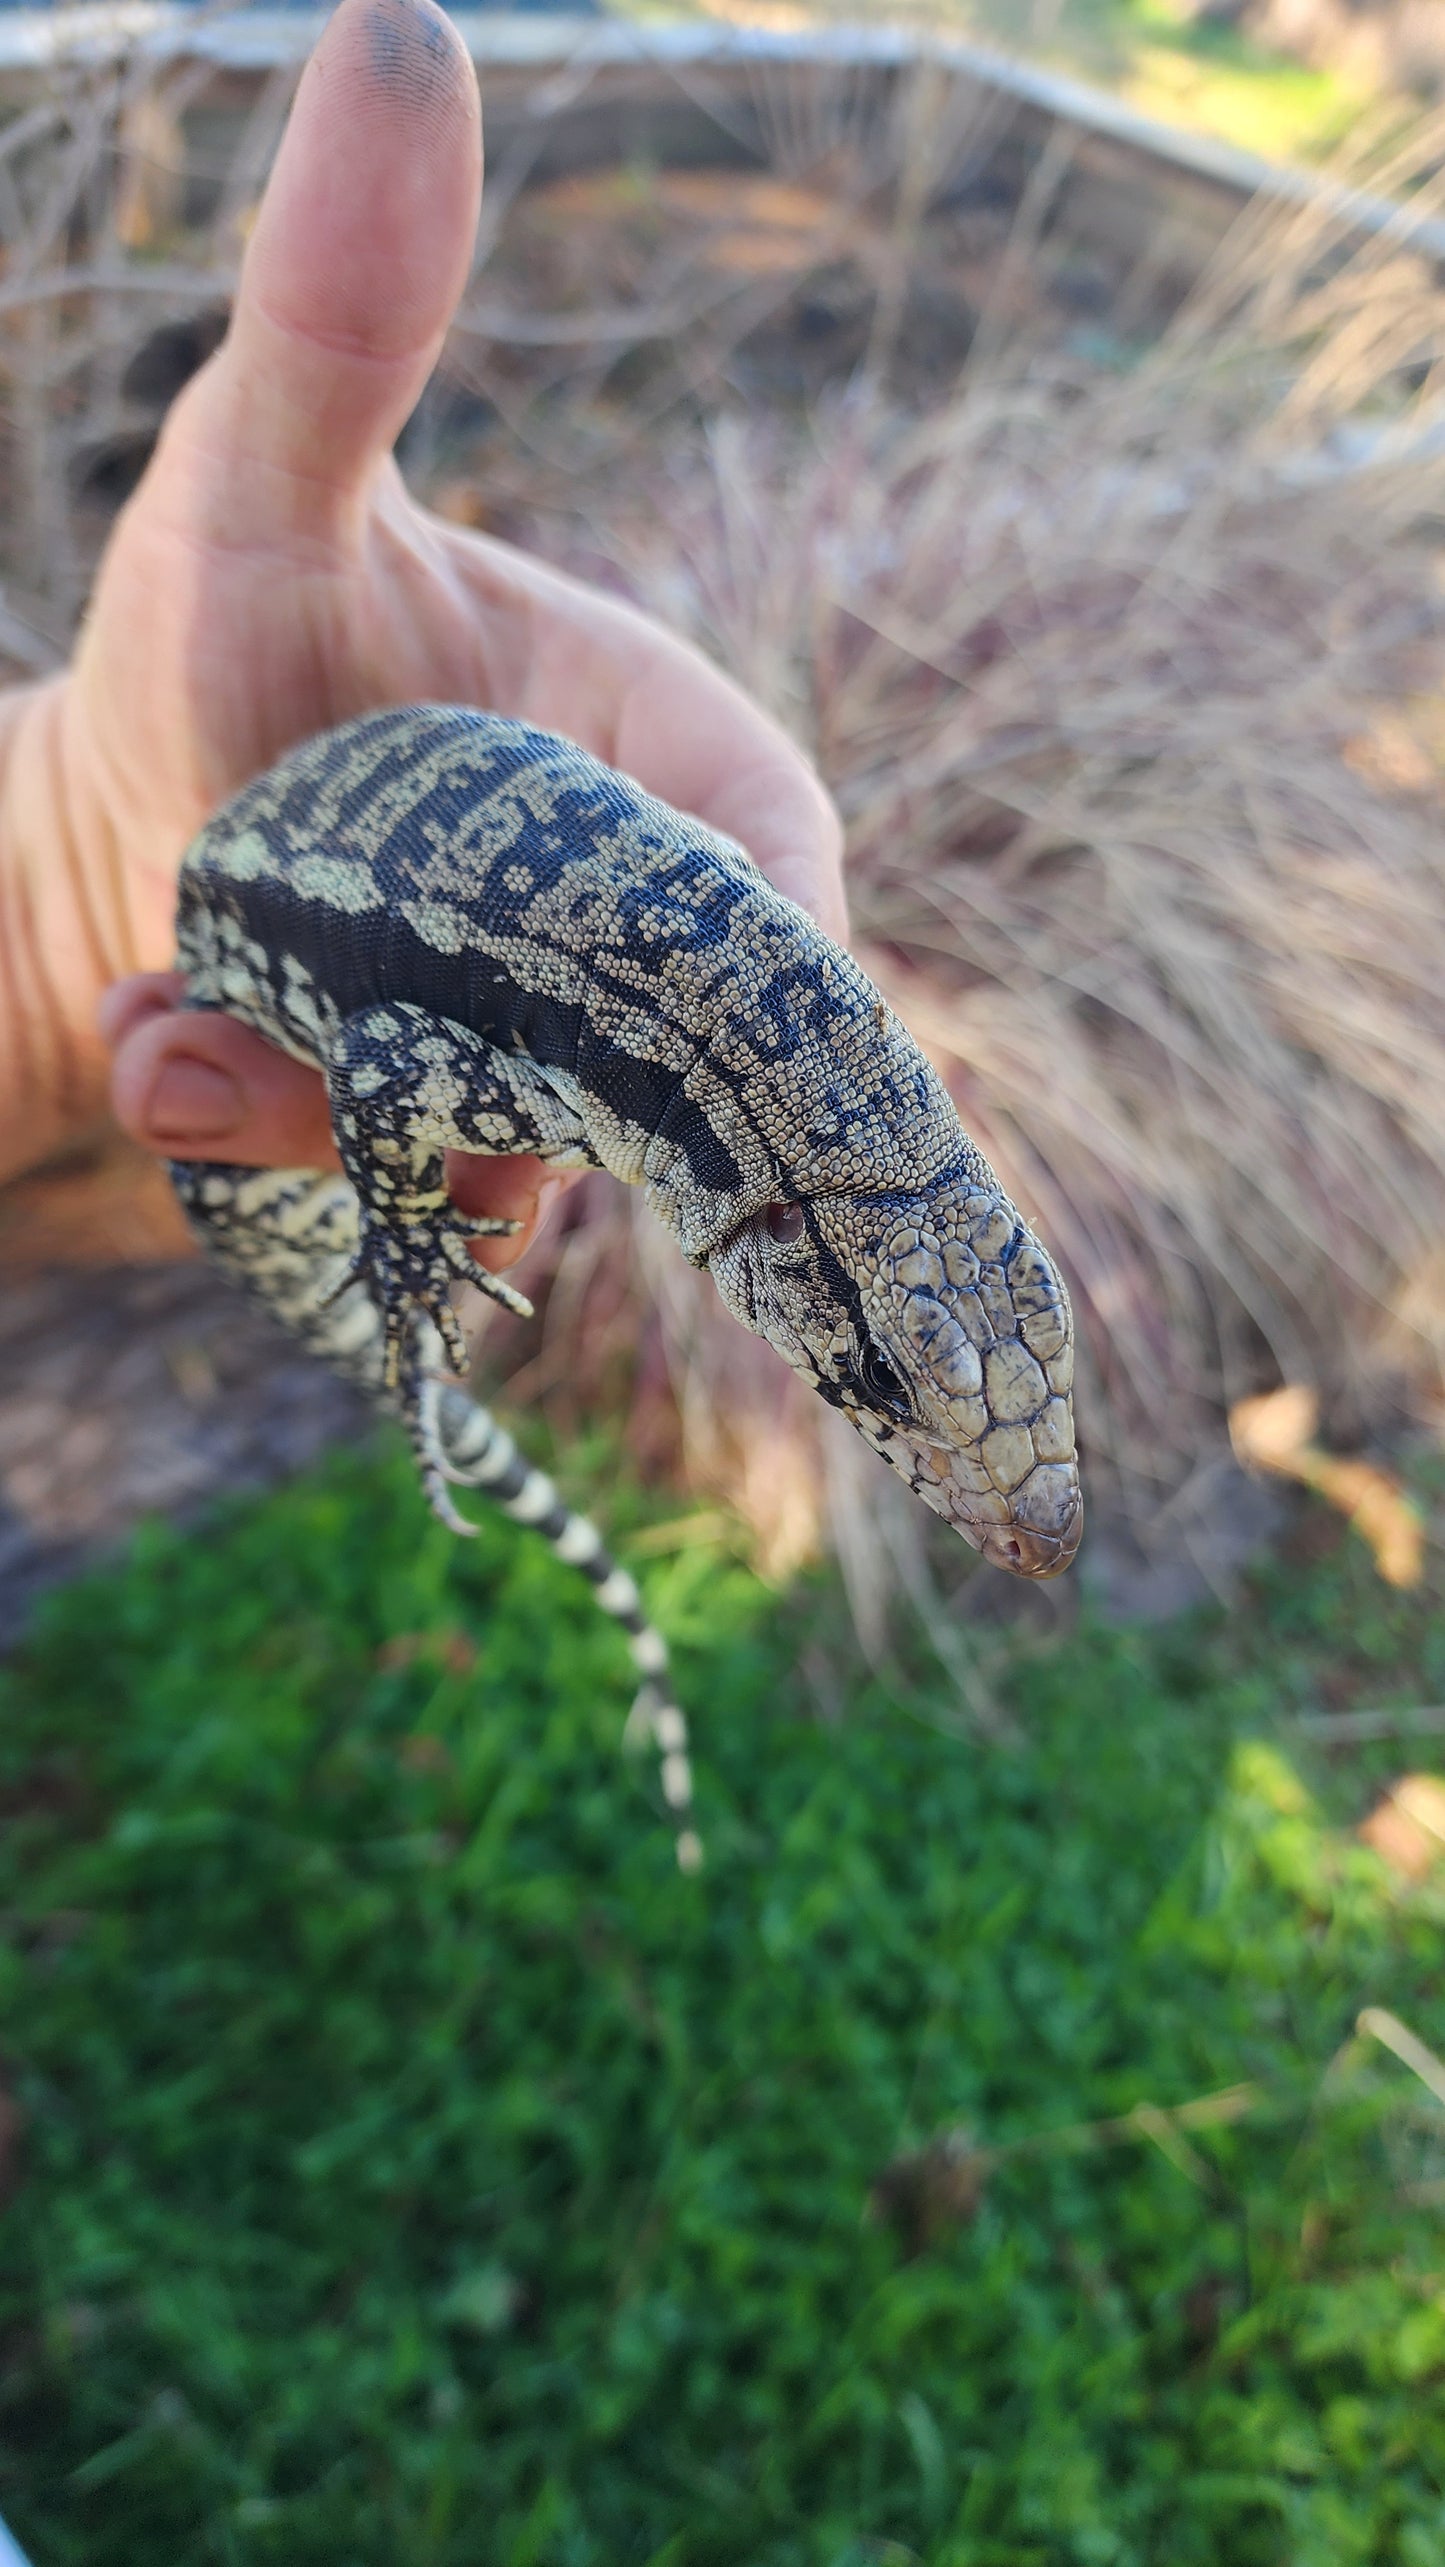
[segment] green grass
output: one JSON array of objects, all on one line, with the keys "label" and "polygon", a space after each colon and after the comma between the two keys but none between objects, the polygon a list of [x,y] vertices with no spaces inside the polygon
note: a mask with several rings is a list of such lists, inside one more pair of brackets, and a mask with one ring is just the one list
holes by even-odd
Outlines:
[{"label": "green grass", "polygon": [[[185,1538],[150,1535],[122,1570],[65,1594],[3,1686],[5,2055],[25,2124],[3,2238],[3,2513],[43,2567],[285,2562],[285,2567],[1056,2567],[1438,2567],[1445,2545],[1445,2114],[1407,2069],[1350,2034],[1367,2002],[1445,2045],[1440,1899],[1402,1902],[1349,1830],[1393,1756],[1311,1771],[1290,1718],[1301,1705],[1445,1695],[1445,1614],[1382,1589],[1351,1539],[1263,1580],[1249,1612],[1141,1636],[1091,1629],[1006,1671],[1007,1737],[971,1737],[943,1676],[919,1663],[879,1685],[857,1669],[826,1580],[777,1599],[715,1549],[654,1562],[647,1581],[694,1712],[707,1871],[679,1877],[649,1777],[616,1752],[629,1687],[621,1645],[536,1542],[495,1522],[467,1549],[423,1517],[406,1464],[387,1447]],[[1019,2153],[998,2166],[975,2215],[911,2240],[867,2214],[871,2184],[897,2153],[962,2123],[990,2147],[1251,2079],[1259,2109],[1173,2152],[1138,2142]]]},{"label": "green grass", "polygon": [[[1201,130],[1272,159],[1319,159],[1334,151],[1369,101],[1358,85],[1329,70],[1315,69],[1259,43],[1235,27],[1195,17],[1182,0],[872,0],[865,9],[855,0],[732,0],[738,14],[785,26],[803,18],[866,20],[889,14],[914,25],[922,18],[1115,91],[1150,115]],[[669,18],[678,15],[678,0],[610,0],[633,16]],[[728,0],[715,0],[708,14],[732,14]]]},{"label": "green grass", "polygon": [[1331,71],[1315,69],[1262,46],[1232,27],[1190,17],[1167,0],[1084,0],[1079,15],[1083,48],[1088,49],[1084,28],[1091,19],[1099,58],[1095,75],[1122,89],[1142,108],[1169,121],[1200,128],[1271,159],[1316,159],[1335,151],[1368,101],[1359,88]]}]

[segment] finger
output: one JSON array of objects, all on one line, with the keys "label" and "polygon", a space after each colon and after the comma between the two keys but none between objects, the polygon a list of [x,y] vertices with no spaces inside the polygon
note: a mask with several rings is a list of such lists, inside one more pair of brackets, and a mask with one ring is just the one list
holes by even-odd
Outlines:
[{"label": "finger", "polygon": [[516,1219],[522,1226],[514,1235],[475,1239],[471,1244],[471,1255],[491,1272],[502,1272],[524,1256],[570,1186],[576,1182],[576,1172],[557,1171],[531,1155],[489,1160],[449,1151],[446,1164],[447,1186],[452,1200],[463,1214],[477,1219]]},{"label": "finger", "polygon": [[214,1159],[255,1166],[339,1167],[321,1074],[293,1060],[233,1018],[214,1011],[141,1012],[128,1021],[122,1002],[112,1075],[112,1106],[121,1127],[150,1151],[180,1159]]},{"label": "finger", "polygon": [[431,520],[451,568],[473,605],[476,630],[487,643],[477,674],[462,674],[455,695],[561,730],[674,806],[736,837],[770,878],[840,943],[848,939],[841,818],[818,774],[780,724],[698,650],[662,628],[640,611],[500,540]]},{"label": "finger", "polygon": [[468,274],[481,191],[480,105],[470,59],[456,29],[432,0],[341,0],[306,67],[246,254],[231,330],[186,413],[185,432],[262,472],[253,496],[233,482],[220,489],[231,544],[246,538],[234,512],[252,505],[274,531],[275,487],[267,488],[267,466],[296,483],[295,504],[305,513],[358,486],[389,449],[427,379]]},{"label": "finger", "polygon": [[849,924],[842,868],[843,834],[837,811],[820,780],[791,747],[787,756],[740,768],[718,781],[706,815],[712,824],[736,838],[777,888],[804,909],[838,943],[847,945]]},{"label": "finger", "polygon": [[[179,1011],[165,1005],[183,986],[174,974],[137,975],[107,994],[102,1028],[115,1050],[111,1098],[118,1122],[151,1152],[179,1159],[217,1159],[248,1166],[339,1167],[323,1078],[230,1017],[213,1011]],[[516,1219],[522,1226],[515,1235],[476,1242],[478,1261],[498,1272],[525,1254],[554,1203],[575,1178],[527,1155],[498,1160],[449,1151],[446,1162],[448,1189],[461,1212],[477,1220]]]},{"label": "finger", "polygon": [[152,1017],[178,1010],[186,992],[183,978],[175,972],[158,971],[133,974],[103,991],[96,1013],[97,1027],[106,1046],[114,1053],[135,1028]]}]

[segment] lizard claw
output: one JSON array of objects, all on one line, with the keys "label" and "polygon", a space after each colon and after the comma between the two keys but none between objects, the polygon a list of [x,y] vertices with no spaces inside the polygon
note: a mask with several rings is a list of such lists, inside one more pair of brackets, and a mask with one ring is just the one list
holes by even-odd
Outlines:
[{"label": "lizard claw", "polygon": [[467,1277],[468,1282],[515,1317],[526,1320],[535,1316],[534,1305],[528,1297],[485,1269],[474,1263]]},{"label": "lizard claw", "polygon": [[470,1227],[465,1231],[449,1229],[442,1234],[442,1251],[452,1272],[517,1317],[532,1318],[535,1307],[526,1296],[481,1265],[471,1256],[467,1241],[473,1235],[513,1235],[524,1225],[514,1221],[497,1221],[478,1230]]},{"label": "lizard claw", "polygon": [[405,1421],[430,1509],[450,1531],[465,1538],[475,1538],[480,1528],[460,1513],[451,1499],[447,1482],[457,1477],[448,1464],[440,1432],[440,1392],[451,1385],[451,1377],[413,1361],[402,1406]]},{"label": "lizard claw", "polygon": [[346,1257],[338,1277],[316,1300],[317,1311],[329,1310],[354,1284],[367,1282],[367,1271],[359,1248]]},{"label": "lizard claw", "polygon": [[382,1319],[384,1331],[382,1378],[386,1393],[397,1394],[416,1319],[421,1314],[432,1323],[455,1375],[465,1377],[471,1361],[467,1342],[449,1296],[462,1242],[448,1228],[430,1221],[393,1226],[365,1214],[357,1249],[327,1298],[334,1301],[354,1282],[363,1285]]},{"label": "lizard claw", "polygon": [[432,1512],[453,1534],[468,1538],[476,1538],[480,1527],[460,1513],[450,1497],[446,1482],[450,1474],[444,1474],[437,1467],[424,1465],[421,1474],[424,1491]]}]

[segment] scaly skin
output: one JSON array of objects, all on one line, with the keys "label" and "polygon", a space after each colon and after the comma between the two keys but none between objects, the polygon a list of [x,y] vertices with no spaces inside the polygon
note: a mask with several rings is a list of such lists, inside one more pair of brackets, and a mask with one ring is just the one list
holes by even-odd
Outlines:
[{"label": "scaly skin", "polygon": [[[997,1565],[1037,1578],[1069,1564],[1082,1523],[1071,1404],[1072,1324],[1063,1281],[964,1132],[944,1087],[867,977],[728,840],[657,801],[565,740],[504,718],[439,706],[370,714],[302,746],[238,795],[201,833],[182,866],[178,945],[192,1005],[227,1010],[325,1074],[346,1180],[178,1165],[171,1172],[202,1238],[296,1329],[408,1420],[433,1501],[451,1518],[444,1478],[476,1475],[457,1458],[465,1403],[435,1395],[434,1364],[466,1360],[448,1295],[459,1273],[514,1308],[521,1296],[471,1261],[443,1185],[443,1151],[530,1152],[563,1166],[598,1165],[637,1185],[691,1262],[709,1267],[727,1305],[849,1419],[922,1498]],[[583,1564],[560,1516],[542,1528]]]}]

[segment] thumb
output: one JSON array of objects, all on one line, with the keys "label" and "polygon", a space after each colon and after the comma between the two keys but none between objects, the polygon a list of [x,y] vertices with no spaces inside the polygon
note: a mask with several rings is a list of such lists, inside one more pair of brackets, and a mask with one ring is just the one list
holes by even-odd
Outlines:
[{"label": "thumb", "polygon": [[[306,67],[246,253],[231,330],[176,426],[202,449],[232,543],[262,522],[270,534],[313,524],[337,498],[353,493],[387,451],[426,382],[468,275],[481,193],[480,103],[471,62],[456,29],[432,0],[341,0]],[[218,458],[246,467],[229,485],[214,472]]]}]

